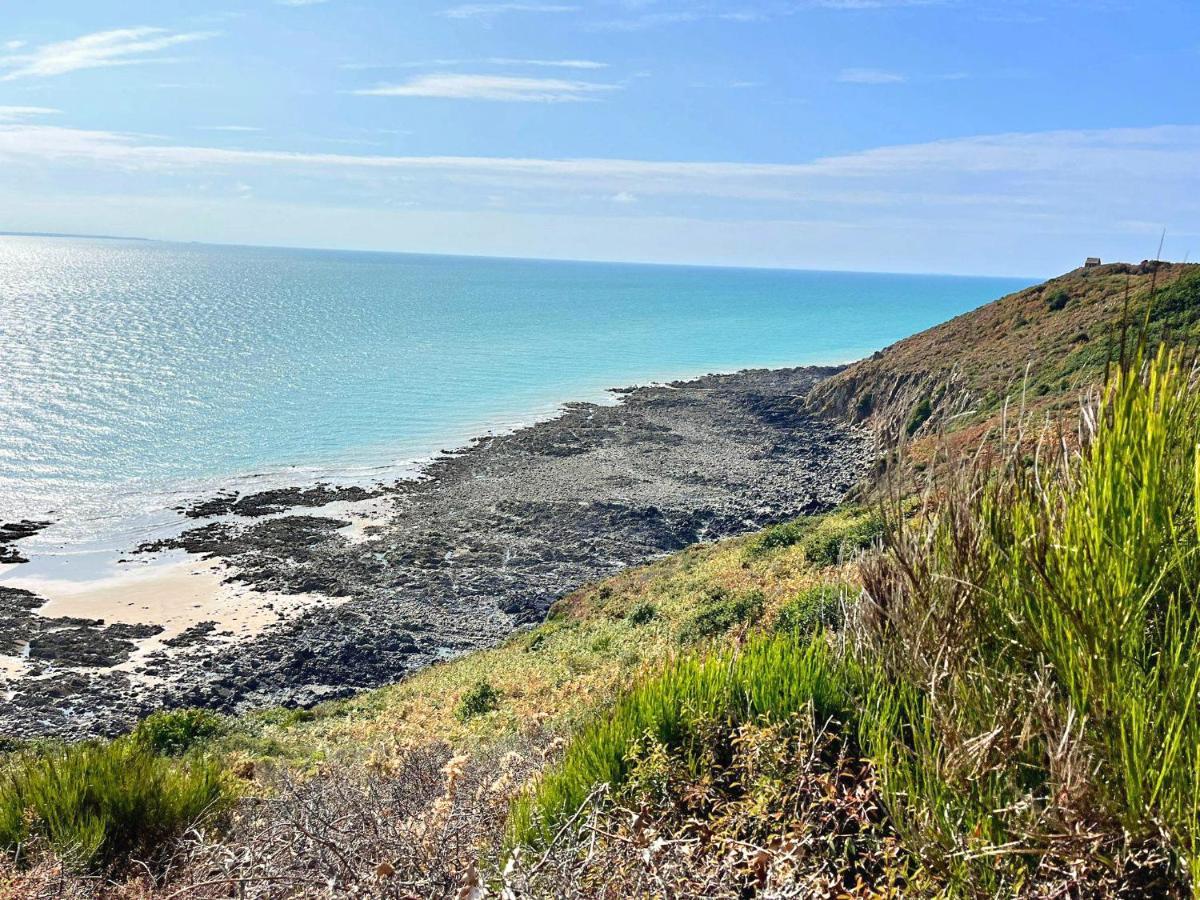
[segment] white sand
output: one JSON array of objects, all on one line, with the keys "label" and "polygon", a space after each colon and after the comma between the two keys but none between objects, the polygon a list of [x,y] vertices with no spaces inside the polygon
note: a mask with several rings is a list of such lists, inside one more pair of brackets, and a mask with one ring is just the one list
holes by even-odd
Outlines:
[{"label": "white sand", "polygon": [[[139,641],[130,659],[114,668],[130,672],[142,663],[147,654],[163,649],[163,643],[200,622],[213,621],[217,627],[209,636],[227,643],[251,637],[273,623],[288,619],[315,605],[334,605],[343,601],[321,595],[261,593],[239,584],[223,583],[230,571],[222,564],[187,558],[177,561],[124,562],[118,575],[84,581],[38,577],[19,578],[19,566],[0,566],[4,574],[17,574],[2,581],[5,586],[30,590],[47,601],[36,613],[48,617],[78,617],[114,623],[161,625],[164,630],[159,635]],[[370,539],[370,528],[387,522],[394,498],[386,497],[363,501],[339,501],[306,512],[349,520],[350,524],[340,531],[353,544]],[[24,675],[28,664],[22,656],[0,656],[0,683]]]},{"label": "white sand", "polygon": [[[217,626],[213,636],[228,642],[252,636],[268,625],[292,616],[313,605],[336,602],[329,598],[312,594],[288,595],[255,592],[241,585],[223,584],[227,571],[223,566],[186,559],[178,562],[151,564],[111,577],[84,582],[38,578],[10,579],[5,585],[31,590],[48,601],[36,612],[47,617],[75,617],[99,619],[107,623],[153,624],[163,626],[163,633],[140,641],[130,659],[114,668],[132,671],[149,653],[163,648],[162,642],[203,621],[214,621]],[[0,657],[0,679],[21,675],[25,669],[24,661],[16,657]]]}]

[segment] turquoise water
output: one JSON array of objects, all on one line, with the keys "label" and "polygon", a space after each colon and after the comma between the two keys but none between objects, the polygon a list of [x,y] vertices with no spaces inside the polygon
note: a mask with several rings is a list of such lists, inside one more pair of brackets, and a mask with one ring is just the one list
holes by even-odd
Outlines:
[{"label": "turquoise water", "polygon": [[721,269],[463,258],[71,239],[0,237],[0,519],[46,516],[61,520],[52,535],[60,548],[135,521],[144,529],[161,520],[172,501],[225,484],[295,483],[322,477],[369,481],[479,434],[550,415],[564,400],[604,398],[608,387],[743,368],[849,361],[1024,285],[1011,279]]}]

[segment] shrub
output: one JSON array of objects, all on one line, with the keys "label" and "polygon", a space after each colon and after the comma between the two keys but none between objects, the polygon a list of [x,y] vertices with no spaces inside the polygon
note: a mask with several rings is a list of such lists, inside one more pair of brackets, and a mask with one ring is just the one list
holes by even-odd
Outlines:
[{"label": "shrub", "polygon": [[627,619],[631,625],[639,626],[647,624],[655,618],[657,614],[657,609],[651,602],[641,602],[628,613]]},{"label": "shrub", "polygon": [[849,517],[828,517],[806,534],[802,542],[807,561],[812,565],[820,567],[837,564],[852,555],[871,546],[884,532],[884,522],[876,512],[854,514]]},{"label": "shrub", "polygon": [[545,844],[574,812],[580,808],[599,784],[620,788],[629,776],[639,741],[650,741],[681,758],[696,764],[713,744],[705,739],[716,722],[728,730],[750,722],[781,722],[797,716],[808,716],[820,726],[832,718],[844,721],[850,714],[855,672],[837,661],[824,641],[804,642],[781,636],[758,636],[739,649],[677,658],[624,694],[612,707],[604,710],[571,741],[561,761],[547,771],[533,789],[514,804],[510,820],[512,841],[521,844]]},{"label": "shrub", "polygon": [[300,708],[274,707],[253,712],[241,717],[241,724],[253,724],[284,729],[290,729],[300,724],[312,721],[316,718],[316,713],[310,709]]},{"label": "shrub", "polygon": [[906,426],[906,431],[907,435],[912,436],[932,417],[933,409],[931,399],[925,396],[916,406],[913,410]]},{"label": "shrub", "polygon": [[1046,300],[1047,308],[1053,312],[1059,311],[1065,308],[1071,300],[1070,296],[1066,290],[1060,288],[1049,295]]},{"label": "shrub", "polygon": [[463,694],[455,710],[455,716],[459,721],[464,722],[476,717],[498,709],[501,695],[486,679],[481,679]]},{"label": "shrub", "polygon": [[761,612],[765,599],[761,591],[755,590],[731,594],[722,589],[715,589],[709,593],[696,611],[683,623],[679,634],[680,640],[685,642],[696,641],[723,634],[735,626],[747,621]]},{"label": "shrub", "polygon": [[822,629],[840,629],[844,621],[843,603],[848,591],[846,585],[819,585],[804,591],[780,610],[775,623],[775,631],[783,633],[790,633],[802,636],[809,636]]},{"label": "shrub", "polygon": [[180,755],[227,731],[227,723],[223,717],[207,710],[193,709],[163,710],[152,714],[138,723],[132,733],[133,740],[153,752],[169,755]]},{"label": "shrub", "polygon": [[820,567],[839,563],[842,558],[867,547],[883,533],[883,521],[876,512],[853,507],[847,507],[828,514],[804,517],[770,527],[750,541],[743,552],[748,560],[755,560],[779,550],[798,545],[804,548],[806,560],[812,565]]},{"label": "shrub", "polygon": [[773,551],[792,546],[798,543],[811,528],[813,520],[808,517],[803,517],[795,520],[774,525],[766,529],[749,543],[746,548],[746,556],[752,559],[768,554]]},{"label": "shrub", "polygon": [[[872,655],[887,662],[890,675],[871,696],[863,719],[865,748],[879,766],[890,811],[908,845],[919,850],[931,870],[980,894],[1011,893],[1041,869],[1062,871],[1100,856],[1116,870],[1144,849],[1161,879],[1174,863],[1194,885],[1200,880],[1200,567],[1200,398],[1194,373],[1179,357],[1162,351],[1149,365],[1120,373],[1085,419],[1084,446],[1076,455],[1043,453],[1033,467],[1014,454],[998,474],[971,471],[943,489],[920,521],[895,527],[886,556],[864,564],[864,584],[881,616]],[[1089,829],[1089,850],[1078,844],[1079,826]],[[1166,895],[1161,881],[1149,893]]]},{"label": "shrub", "polygon": [[0,778],[0,847],[28,858],[28,847],[40,844],[57,854],[72,869],[95,871],[136,860],[154,862],[189,826],[222,813],[230,800],[230,790],[216,762],[195,758],[185,762],[156,755],[137,742],[126,738],[107,743],[84,743],[25,753],[6,760]]}]

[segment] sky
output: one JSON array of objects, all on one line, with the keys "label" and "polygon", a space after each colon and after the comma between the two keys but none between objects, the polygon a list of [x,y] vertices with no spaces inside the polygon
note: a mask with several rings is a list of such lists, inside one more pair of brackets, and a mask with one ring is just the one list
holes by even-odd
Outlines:
[{"label": "sky", "polygon": [[1200,3],[1191,0],[232,0],[0,0],[0,230],[116,234],[175,240],[460,254],[883,271],[1042,276],[1070,270],[1088,256],[1134,261],[1155,256],[1165,231],[1163,257],[1200,259]]}]

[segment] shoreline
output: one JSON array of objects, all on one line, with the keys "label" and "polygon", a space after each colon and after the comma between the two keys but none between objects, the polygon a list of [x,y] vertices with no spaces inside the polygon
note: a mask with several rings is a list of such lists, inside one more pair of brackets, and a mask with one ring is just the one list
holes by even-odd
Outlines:
[{"label": "shoreline", "polygon": [[[215,496],[231,491],[252,495],[288,488],[326,484],[340,487],[384,488],[423,477],[425,470],[442,458],[464,452],[480,440],[503,437],[553,421],[578,402],[613,407],[631,390],[656,388],[708,378],[735,377],[745,372],[843,368],[860,358],[856,356],[836,362],[770,363],[760,366],[698,367],[684,371],[658,373],[623,387],[591,387],[536,404],[536,408],[521,414],[490,417],[449,430],[440,448],[406,455],[366,446],[342,451],[340,464],[333,459],[285,465],[217,475],[189,477],[173,483],[140,486],[128,481],[96,490],[87,504],[98,508],[83,520],[48,507],[12,509],[0,514],[0,523],[12,519],[30,519],[47,522],[49,526],[22,545],[30,561],[17,568],[0,564],[0,588],[33,572],[39,578],[86,583],[103,581],[116,575],[114,564],[144,541],[173,537],[189,524],[178,512],[199,497]],[[108,498],[113,496],[156,499],[156,507],[147,511],[145,503],[136,503],[138,511],[114,519]],[[71,562],[76,557],[91,557],[92,561]],[[72,531],[67,537],[59,534],[65,527]]]},{"label": "shoreline", "polygon": [[[494,644],[525,624],[542,620],[551,602],[584,583],[699,541],[720,538],[835,505],[863,472],[870,454],[866,436],[842,423],[815,419],[803,409],[807,390],[836,370],[830,367],[753,370],[608,391],[613,403],[563,403],[554,416],[503,434],[483,434],[428,461],[418,476],[350,502],[287,504],[306,488],[199,498],[185,508],[183,531],[140,548],[168,559],[99,584],[39,583],[5,574],[0,593],[17,612],[0,622],[0,657],[13,657],[15,634],[32,623],[41,630],[20,677],[8,679],[9,701],[0,711],[0,735],[79,737],[119,731],[137,717],[162,706],[194,705],[229,711],[279,704],[301,706],[392,681],[440,659]],[[85,652],[89,640],[107,649],[105,654]]]}]

